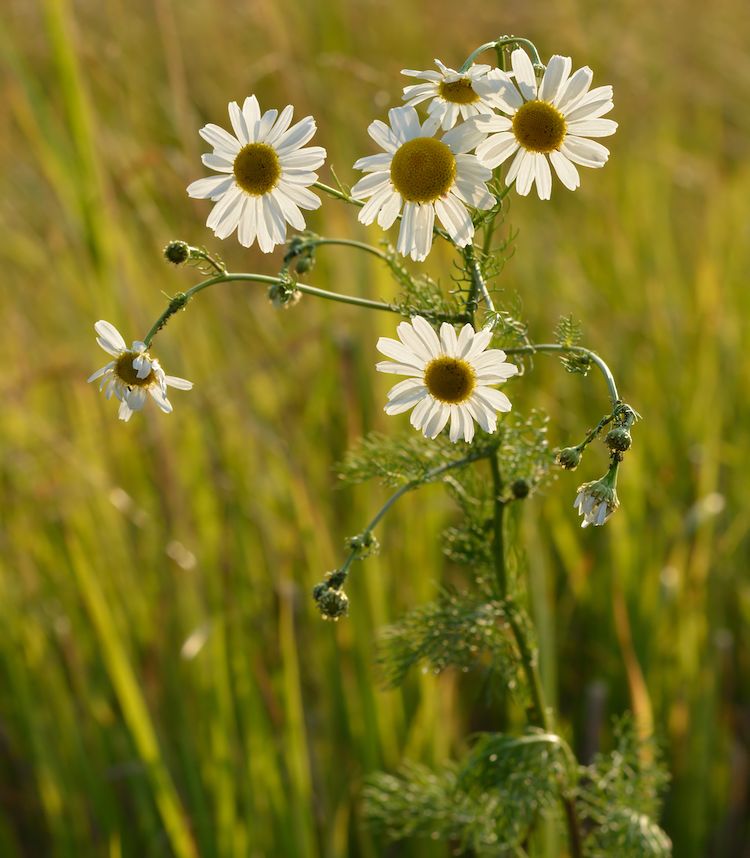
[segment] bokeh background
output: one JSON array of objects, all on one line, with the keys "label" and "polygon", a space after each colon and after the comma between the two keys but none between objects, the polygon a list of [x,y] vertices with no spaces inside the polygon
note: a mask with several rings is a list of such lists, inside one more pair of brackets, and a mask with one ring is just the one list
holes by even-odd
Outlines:
[{"label": "bokeh background", "polygon": [[[203,174],[198,128],[207,121],[226,125],[226,103],[255,91],[264,107],[294,104],[300,116],[313,112],[336,173],[351,183],[353,159],[373,151],[365,126],[400,99],[400,68],[428,68],[436,55],[454,67],[478,44],[509,31],[535,40],[544,58],[559,52],[595,69],[595,84],[613,83],[619,128],[606,169],[586,172],[575,195],[556,184],[551,202],[513,197],[508,222],[520,231],[501,285],[520,300],[534,340],[548,340],[559,315],[572,313],[613,368],[623,395],[644,415],[620,480],[621,509],[606,528],[581,532],[571,503],[578,482],[600,476],[607,461],[602,447],[525,506],[523,524],[545,685],[581,755],[607,741],[610,718],[630,708],[659,735],[672,776],[663,821],[681,858],[748,855],[750,709],[748,436],[750,365],[746,358],[750,256],[750,13],[744,0],[626,0],[506,4],[436,0],[295,2],[178,0],[9,0],[3,13],[0,205],[2,278],[0,676],[0,856],[41,856],[428,856],[445,854],[438,844],[403,844],[390,851],[362,825],[359,792],[367,773],[410,759],[437,763],[461,753],[472,727],[492,725],[492,709],[471,677],[416,675],[402,691],[384,691],[373,667],[377,629],[433,595],[446,574],[436,535],[455,512],[438,487],[407,497],[380,530],[383,553],[357,568],[350,585],[351,617],[337,624],[321,623],[308,592],[341,559],[344,536],[358,532],[384,498],[381,488],[339,488],[333,466],[362,431],[403,431],[407,422],[381,413],[388,380],[373,373],[376,337],[392,332],[393,319],[311,299],[284,313],[270,307],[261,286],[234,283],[204,293],[157,338],[156,351],[169,372],[194,380],[193,393],[174,393],[171,417],[150,408],[124,425],[86,377],[107,359],[94,342],[93,321],[108,318],[130,339],[142,337],[171,294],[196,282],[195,272],[166,266],[160,250],[173,237],[217,249],[233,270],[278,271],[281,251],[269,259],[213,237],[204,227],[210,204],[186,198],[185,185]],[[554,359],[541,358],[510,392],[517,410],[547,409],[553,446],[576,440],[607,408],[602,380],[566,375]],[[342,248],[322,250],[310,284],[388,300],[396,289],[376,263]],[[344,204],[330,201],[308,223],[319,232],[375,241]],[[448,287],[451,258],[437,251],[429,261]]]}]

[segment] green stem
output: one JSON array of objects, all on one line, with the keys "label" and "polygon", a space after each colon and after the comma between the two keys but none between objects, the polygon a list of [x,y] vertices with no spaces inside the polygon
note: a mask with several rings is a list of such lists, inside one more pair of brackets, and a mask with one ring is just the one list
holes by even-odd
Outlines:
[{"label": "green stem", "polygon": [[391,261],[386,254],[374,247],[365,243],[353,240],[339,239],[335,239],[322,237],[309,240],[308,245],[315,247],[326,245],[331,245],[346,246],[362,250],[371,254],[390,264]]},{"label": "green stem", "polygon": [[473,245],[469,244],[463,249],[463,253],[466,264],[470,271],[472,284],[466,306],[466,312],[471,318],[473,325],[474,315],[478,306],[479,296],[483,299],[486,305],[488,312],[493,313],[495,309],[486,284],[476,257]]},{"label": "green stem", "polygon": [[526,47],[531,54],[532,58],[532,62],[535,68],[541,69],[545,67],[541,61],[540,56],[535,46],[530,40],[523,38],[511,36],[503,36],[494,41],[483,44],[472,52],[458,71],[464,73],[470,68],[476,57],[487,50],[498,50],[507,45],[515,44]]},{"label": "green stem", "polygon": [[354,198],[349,194],[320,182],[315,182],[312,186],[333,197],[350,203],[358,206],[359,207],[363,207],[365,203]]},{"label": "green stem", "polygon": [[[546,704],[538,663],[538,653],[532,650],[522,626],[514,612],[510,610],[508,614],[508,622],[517,646],[530,691],[535,720],[546,733],[541,736],[528,737],[527,741],[545,741],[557,743],[562,747],[574,777],[577,769],[577,763],[569,745],[554,733],[554,716]],[[490,457],[493,485],[494,505],[493,530],[494,564],[499,593],[504,601],[507,597],[507,580],[503,523],[506,503],[502,499],[502,481],[497,454],[495,450]],[[581,835],[574,798],[566,784],[561,784],[560,799],[564,809],[572,858],[582,858],[582,846]]]},{"label": "green stem", "polygon": [[[422,476],[407,483],[390,496],[366,527],[360,536],[364,537],[369,536],[382,519],[396,502],[407,493],[436,478],[449,471],[488,457],[494,456],[495,448],[487,449],[486,447],[475,451],[462,458],[437,467],[429,471]],[[358,549],[353,549],[347,557],[338,572],[345,576],[352,562],[357,555]]]},{"label": "green stem", "polygon": [[[164,311],[152,326],[144,340],[145,346],[149,347],[156,333],[165,326],[169,318],[179,310],[184,308],[194,295],[211,286],[221,283],[240,281],[258,282],[270,285],[282,285],[288,282],[281,278],[257,274],[234,274],[226,272],[207,279],[189,289],[185,292],[174,297]],[[308,285],[296,283],[295,288],[303,293],[326,299],[376,310],[392,312],[396,313],[400,312],[398,307],[382,302],[332,292]]]},{"label": "green stem", "polygon": [[619,404],[620,400],[616,384],[611,371],[603,359],[594,352],[581,346],[567,346],[559,344],[534,344],[526,346],[505,348],[506,354],[532,354],[538,352],[560,352],[584,354],[595,364],[605,378],[608,388],[613,407]]}]

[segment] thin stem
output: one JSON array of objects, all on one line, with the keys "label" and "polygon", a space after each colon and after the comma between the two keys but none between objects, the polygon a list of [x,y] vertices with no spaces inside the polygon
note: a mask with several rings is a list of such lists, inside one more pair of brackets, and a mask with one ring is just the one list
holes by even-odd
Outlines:
[{"label": "thin stem", "polygon": [[191,248],[191,258],[195,259],[197,258],[202,259],[210,264],[213,269],[219,274],[226,274],[226,267],[205,250],[201,248]]},{"label": "thin stem", "polygon": [[[374,529],[395,503],[408,492],[419,487],[424,484],[431,481],[449,471],[466,465],[490,456],[494,456],[495,448],[489,450],[485,448],[479,449],[462,458],[437,467],[429,471],[420,478],[412,480],[403,486],[390,496],[366,527],[360,536],[366,537],[371,534]],[[345,577],[349,567],[359,552],[353,548],[338,571]]]},{"label": "thin stem", "polygon": [[511,36],[503,36],[494,41],[483,44],[472,52],[458,71],[464,73],[469,69],[476,57],[487,50],[497,50],[506,45],[516,44],[526,47],[531,54],[533,65],[537,68],[544,68],[539,55],[538,51],[535,46],[530,40],[523,38]]},{"label": "thin stem", "polygon": [[321,238],[310,239],[308,243],[311,246],[316,247],[324,245],[333,245],[346,246],[362,250],[376,256],[390,265],[391,260],[386,254],[374,247],[365,243],[353,240],[339,239],[320,237]]},{"label": "thin stem", "polygon": [[608,387],[613,406],[617,405],[620,401],[616,384],[611,371],[602,358],[594,352],[581,346],[567,346],[559,344],[534,344],[526,346],[504,348],[505,354],[532,354],[538,352],[559,352],[576,353],[586,355],[597,367],[604,377]]},{"label": "thin stem", "polygon": [[320,182],[315,182],[312,186],[333,197],[353,204],[359,207],[363,207],[365,203],[354,198],[349,194]]},{"label": "thin stem", "polygon": [[471,318],[473,324],[473,317],[478,305],[479,295],[483,299],[486,305],[488,312],[494,313],[495,309],[480,267],[476,257],[473,245],[469,244],[463,250],[464,257],[467,265],[470,271],[472,284],[468,300],[466,306],[466,312]]},{"label": "thin stem", "polygon": [[[544,741],[557,744],[563,749],[569,766],[574,774],[577,768],[575,757],[566,742],[554,733],[554,716],[546,704],[538,663],[537,653],[532,650],[522,626],[512,609],[508,615],[508,622],[515,640],[530,690],[535,719],[545,732],[543,735],[527,737],[519,741]],[[490,457],[493,485],[494,504],[493,531],[494,564],[499,593],[504,600],[507,596],[507,582],[503,520],[506,503],[502,499],[502,479],[496,450]],[[560,800],[564,809],[572,858],[582,858],[582,848],[581,835],[574,798],[568,791],[566,786],[560,790]]]},{"label": "thin stem", "polygon": [[[179,310],[184,308],[194,295],[207,288],[217,284],[238,281],[258,282],[270,285],[288,285],[288,281],[278,277],[256,274],[235,274],[226,272],[207,279],[174,297],[160,316],[154,323],[144,339],[146,347],[150,346],[155,334],[165,326],[169,318]],[[336,293],[300,283],[295,283],[294,288],[303,293],[326,299],[376,310],[398,313],[400,311],[398,307],[383,302]]]}]

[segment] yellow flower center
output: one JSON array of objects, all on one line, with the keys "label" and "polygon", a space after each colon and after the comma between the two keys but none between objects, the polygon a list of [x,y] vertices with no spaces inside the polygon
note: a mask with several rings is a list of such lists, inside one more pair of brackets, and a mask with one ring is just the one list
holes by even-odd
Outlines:
[{"label": "yellow flower center", "polygon": [[463,78],[453,81],[447,82],[442,80],[439,85],[439,93],[442,98],[449,102],[457,104],[472,104],[479,100],[480,96],[473,90],[470,80]]},{"label": "yellow flower center", "polygon": [[116,365],[114,369],[115,373],[122,382],[130,387],[149,387],[155,380],[155,373],[151,368],[147,377],[143,378],[138,378],[136,369],[133,366],[133,359],[137,357],[137,353],[128,350],[117,358]]},{"label": "yellow flower center", "polygon": [[472,366],[464,360],[445,356],[441,356],[430,361],[425,368],[424,382],[430,394],[441,402],[451,404],[459,404],[469,399],[476,385],[476,377]]},{"label": "yellow flower center", "polygon": [[247,193],[254,196],[259,196],[267,193],[273,189],[281,176],[281,169],[278,157],[275,151],[271,146],[261,143],[252,143],[244,146],[237,155],[234,161],[233,170],[235,179],[240,188]]},{"label": "yellow flower center", "polygon": [[396,189],[406,201],[421,203],[433,202],[445,194],[452,187],[456,173],[456,160],[448,146],[435,138],[420,137],[404,143],[394,154],[391,165],[391,179]]},{"label": "yellow flower center", "polygon": [[559,148],[565,137],[567,126],[564,116],[550,103],[539,100],[534,100],[526,103],[518,109],[513,117],[512,126],[514,134],[520,145],[530,151],[540,153],[549,153]]}]

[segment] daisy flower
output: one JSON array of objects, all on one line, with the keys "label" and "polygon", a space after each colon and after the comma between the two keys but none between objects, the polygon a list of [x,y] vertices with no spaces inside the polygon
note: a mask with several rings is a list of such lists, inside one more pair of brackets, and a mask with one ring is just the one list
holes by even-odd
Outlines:
[{"label": "daisy flower", "polygon": [[385,412],[392,416],[413,408],[410,423],[428,438],[435,438],[444,428],[450,418],[450,439],[453,443],[462,438],[468,443],[474,438],[474,420],[488,433],[494,432],[497,424],[496,412],[507,412],[512,409],[508,396],[488,386],[503,382],[517,373],[519,368],[505,361],[506,354],[500,349],[487,349],[493,334],[487,329],[476,332],[470,324],[464,325],[458,336],[450,324],[442,323],[439,336],[422,316],[414,316],[410,323],[402,322],[397,329],[399,339],[379,338],[377,349],[392,360],[377,363],[377,371],[409,376],[389,390]]},{"label": "daisy flower", "polygon": [[605,164],[609,156],[609,150],[591,138],[613,135],[618,123],[601,117],[613,108],[613,93],[611,85],[589,90],[593,76],[590,68],[584,67],[571,74],[571,58],[556,55],[551,58],[541,81],[537,83],[535,70],[527,53],[518,47],[510,56],[515,82],[500,71],[506,86],[496,98],[506,116],[478,116],[473,120],[479,129],[490,134],[477,148],[476,155],[482,163],[493,169],[515,154],[505,179],[508,187],[515,181],[518,194],[527,195],[535,182],[539,199],[550,199],[552,185],[550,162],[563,186],[574,191],[581,184],[576,165],[598,168]]},{"label": "daisy flower", "polygon": [[191,390],[192,383],[182,378],[166,375],[157,360],[151,357],[144,342],[134,341],[130,350],[117,329],[107,321],[101,320],[94,325],[97,335],[97,343],[115,359],[88,377],[88,383],[101,378],[100,390],[104,389],[107,400],[113,395],[120,401],[118,418],[127,422],[134,412],[143,409],[147,392],[165,414],[174,410],[166,395],[168,386],[183,390]]},{"label": "daisy flower", "polygon": [[300,209],[315,210],[321,205],[320,199],[307,189],[319,178],[314,170],[323,164],[327,152],[321,147],[304,147],[316,131],[315,120],[309,116],[290,126],[294,107],[286,106],[279,116],[278,110],[269,110],[262,114],[255,95],[245,99],[242,110],[235,101],[227,106],[234,136],[215,124],[205,125],[198,133],[214,148],[213,152],[202,156],[203,164],[220,174],[197,180],[188,186],[187,191],[190,197],[213,200],[216,204],[207,219],[207,225],[222,240],[237,230],[240,244],[248,248],[257,239],[261,251],[268,253],[286,240],[286,223],[299,230],[305,229],[306,225]]},{"label": "daisy flower", "polygon": [[491,178],[491,170],[481,165],[475,155],[468,154],[484,138],[472,123],[465,122],[448,131],[438,140],[435,135],[440,124],[440,117],[431,116],[421,125],[414,107],[404,106],[389,110],[390,127],[378,119],[370,124],[368,134],[385,152],[359,159],[353,166],[367,173],[352,189],[353,198],[367,201],[357,217],[362,224],[369,224],[376,220],[383,229],[388,229],[402,212],[397,250],[417,261],[426,259],[432,244],[435,215],[458,247],[463,247],[470,243],[475,232],[468,206],[487,210],[496,203],[484,183]]},{"label": "daisy flower", "polygon": [[403,100],[410,106],[415,106],[431,98],[428,114],[441,119],[441,127],[445,130],[452,128],[460,116],[463,121],[479,114],[493,114],[493,108],[499,106],[495,97],[506,84],[491,66],[474,64],[465,72],[459,72],[444,65],[440,60],[436,59],[435,63],[440,71],[425,70],[421,71],[406,69],[401,71],[403,75],[423,80],[423,83],[405,87],[403,91]]},{"label": "daisy flower", "polygon": [[602,526],[619,507],[619,501],[616,490],[616,483],[617,467],[613,466],[607,474],[599,480],[583,484],[579,487],[573,504],[579,514],[583,516],[581,527],[586,529],[589,525]]}]

